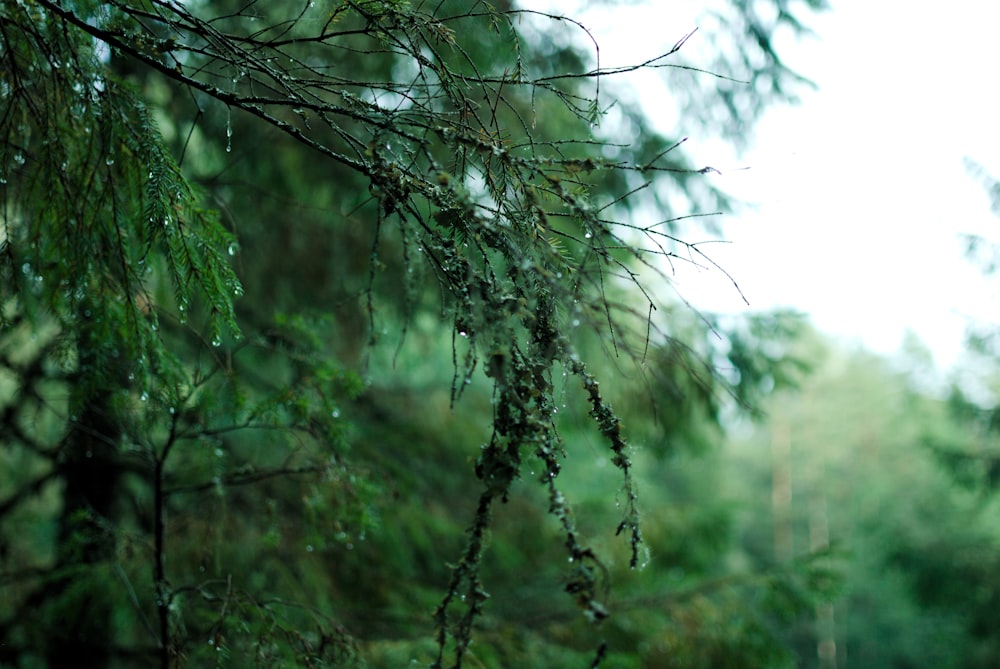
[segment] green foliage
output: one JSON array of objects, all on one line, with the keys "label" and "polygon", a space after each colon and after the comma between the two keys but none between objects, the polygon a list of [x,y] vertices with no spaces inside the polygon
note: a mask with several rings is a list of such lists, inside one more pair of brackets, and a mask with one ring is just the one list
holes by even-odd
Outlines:
[{"label": "green foliage", "polygon": [[[717,24],[730,26],[727,32],[710,31],[708,38],[713,44],[715,57],[710,65],[711,71],[723,76],[712,84],[717,86],[723,104],[714,112],[715,122],[727,129],[739,146],[747,139],[748,122],[756,118],[766,107],[767,101],[776,98],[796,100],[799,88],[814,86],[810,80],[790,67],[781,57],[775,43],[782,36],[813,36],[813,32],[801,19],[804,13],[829,9],[830,3],[825,0],[779,0],[773,3],[761,3],[750,0],[736,0],[711,7],[704,21],[710,25]],[[705,85],[695,79],[693,86]],[[690,101],[697,105],[697,96]]]},{"label": "green foliage", "polygon": [[[903,666],[986,667],[996,662],[994,550],[999,539],[995,501],[955,483],[951,473],[941,468],[942,455],[965,452],[978,441],[978,426],[954,413],[955,399],[940,400],[885,360],[868,353],[839,350],[828,344],[824,363],[794,391],[780,392],[765,404],[772,427],[756,431],[756,452],[739,443],[730,476],[744,484],[747,508],[742,531],[745,550],[755,564],[769,564],[780,558],[782,527],[795,554],[830,544],[842,575],[838,598],[824,618],[817,614],[815,628],[788,627],[783,634],[802,657],[813,656],[824,639],[835,642],[838,667]],[[803,582],[819,579],[809,591],[827,592],[839,579],[830,580],[829,563]],[[787,499],[780,492],[780,471],[787,471]],[[771,491],[760,485],[771,476]]]},{"label": "green foliage", "polygon": [[[173,284],[176,308],[182,321],[194,293],[209,300],[211,338],[218,339],[225,327],[238,334],[232,300],[242,292],[224,252],[234,240],[199,203],[200,199],[162,145],[158,129],[143,101],[131,89],[107,75],[91,43],[80,33],[63,31],[55,21],[34,19],[28,11],[16,12],[11,7],[4,51],[8,91],[0,132],[4,138],[1,160],[12,168],[5,176],[4,269],[20,310],[31,315],[41,308],[56,316],[87,317],[94,304],[111,310],[106,327],[118,322],[128,330],[119,333],[119,345],[127,345],[130,358],[155,345],[156,311],[151,308],[150,286],[161,279]],[[94,295],[116,295],[116,299],[106,301]]]},{"label": "green foliage", "polygon": [[[702,170],[689,167],[677,140],[643,132],[639,142],[598,140],[592,126],[606,111],[599,85],[611,72],[584,68],[585,56],[560,41],[525,38],[530,20],[582,25],[498,4],[375,2],[304,3],[297,8],[231,3],[66,3],[0,1],[2,177],[2,458],[17,475],[2,486],[3,543],[16,546],[0,611],[0,633],[13,640],[0,659],[52,665],[393,666],[414,660],[439,666],[658,664],[661,650],[630,651],[652,632],[688,665],[775,662],[787,656],[767,627],[776,614],[793,617],[824,585],[791,574],[747,575],[709,593],[678,597],[670,566],[688,570],[684,586],[725,575],[729,512],[690,493],[694,483],[680,474],[658,500],[675,514],[660,527],[640,525],[640,485],[656,490],[671,461],[718,436],[726,412],[784,382],[784,354],[752,352],[792,336],[780,321],[755,321],[743,331],[698,319],[668,297],[669,263],[708,256],[676,235],[677,216],[642,226],[635,215],[674,184],[721,199]],[[656,593],[662,603],[648,625],[612,616],[615,590]],[[656,394],[663,398],[658,426],[630,405]],[[660,458],[637,458],[625,417]],[[711,344],[722,329],[734,331],[728,351]],[[46,631],[65,621],[56,643],[42,644]]]}]

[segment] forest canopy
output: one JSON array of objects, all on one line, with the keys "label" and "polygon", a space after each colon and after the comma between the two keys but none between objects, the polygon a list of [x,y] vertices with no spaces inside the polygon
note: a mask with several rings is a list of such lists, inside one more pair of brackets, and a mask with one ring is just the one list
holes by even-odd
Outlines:
[{"label": "forest canopy", "polygon": [[[606,69],[580,21],[509,4],[369,0],[296,3],[0,0],[0,188],[2,203],[0,345],[2,574],[0,661],[22,666],[401,666],[600,666],[777,666],[794,660],[775,623],[801,615],[833,591],[823,550],[737,577],[721,557],[729,542],[725,503],[694,494],[713,483],[671,471],[669,462],[703,452],[719,439],[725,414],[753,410],[761,396],[795,378],[801,365],[786,353],[798,324],[778,314],[731,321],[693,311],[671,286],[672,267],[684,262],[725,274],[709,255],[707,222],[728,204],[709,167],[689,162],[685,138],[650,131],[642,108],[614,97],[616,79],[631,68]],[[667,50],[638,65],[696,82],[677,96],[692,132],[745,132],[766,103],[785,101],[803,80],[778,59],[768,37],[780,25],[805,30],[798,14],[823,4],[781,2],[721,5],[733,28],[733,58],[701,65],[684,57],[693,30],[680,30]]]}]

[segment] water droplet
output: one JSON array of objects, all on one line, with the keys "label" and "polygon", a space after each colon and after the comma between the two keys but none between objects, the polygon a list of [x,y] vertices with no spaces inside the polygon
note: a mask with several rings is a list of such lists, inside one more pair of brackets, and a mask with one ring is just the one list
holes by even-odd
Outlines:
[{"label": "water droplet", "polygon": [[307,544],[306,547],[306,551],[308,552],[312,552],[314,551],[314,547],[310,544]]},{"label": "water droplet", "polygon": [[236,254],[237,246],[235,243],[230,243],[228,246],[228,253],[230,256],[234,256]]},{"label": "water droplet", "polygon": [[331,412],[331,416],[336,419],[340,417],[340,411],[339,409],[335,409]]},{"label": "water droplet", "polygon": [[221,346],[222,345],[222,341],[220,337],[217,336],[212,339],[211,344],[212,346],[217,348]]},{"label": "water droplet", "polygon": [[144,402],[148,401],[149,397],[148,393],[144,390],[140,395],[140,400]]},{"label": "water droplet", "polygon": [[106,166],[111,166],[115,164],[115,159],[112,157],[108,157],[105,162]]},{"label": "water droplet", "polygon": [[459,331],[459,336],[463,337],[467,337],[468,335],[466,331]]}]

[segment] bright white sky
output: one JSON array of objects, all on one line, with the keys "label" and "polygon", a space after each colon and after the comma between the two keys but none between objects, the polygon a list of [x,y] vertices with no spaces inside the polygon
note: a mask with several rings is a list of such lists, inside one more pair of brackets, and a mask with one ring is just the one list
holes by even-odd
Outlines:
[{"label": "bright white sky", "polygon": [[[950,366],[960,351],[966,316],[1000,320],[996,286],[964,261],[958,235],[971,232],[1000,239],[1000,219],[991,216],[987,194],[963,167],[963,156],[971,157],[1000,177],[1000,78],[995,71],[1000,61],[1000,3],[966,0],[943,3],[894,1],[856,2],[833,0],[834,9],[809,21],[819,37],[802,42],[780,41],[778,51],[788,64],[817,83],[820,90],[804,93],[802,105],[770,110],[758,127],[751,150],[737,158],[727,146],[691,134],[687,147],[695,151],[700,161],[724,172],[714,177],[723,188],[757,207],[724,220],[725,237],[734,243],[715,247],[714,258],[736,278],[754,310],[786,306],[806,311],[823,331],[854,339],[879,352],[895,352],[908,328],[932,348],[940,365]],[[612,9],[575,12],[559,2],[560,12],[580,18],[601,43],[603,64],[625,64],[662,52],[698,24],[696,8],[706,2],[625,3]],[[683,295],[705,309],[737,312],[747,309],[726,279],[717,273],[697,272],[681,277]],[[698,46],[698,33],[685,48],[686,60],[695,64]],[[652,109],[658,108],[655,86],[640,86]]]}]

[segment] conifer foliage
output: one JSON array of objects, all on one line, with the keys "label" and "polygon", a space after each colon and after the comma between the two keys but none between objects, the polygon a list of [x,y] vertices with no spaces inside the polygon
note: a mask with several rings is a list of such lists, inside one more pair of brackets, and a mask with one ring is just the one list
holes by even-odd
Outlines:
[{"label": "conifer foliage", "polygon": [[[488,597],[480,572],[494,510],[511,498],[530,461],[560,532],[568,566],[562,587],[589,621],[608,617],[606,566],[577,525],[559,478],[569,454],[557,428],[559,376],[573,379],[621,481],[619,533],[635,568],[645,559],[628,434],[601,387],[595,365],[606,355],[631,362],[652,389],[690,387],[702,411],[717,417],[722,382],[706,362],[705,327],[690,343],[678,340],[676,300],[667,292],[671,262],[714,266],[699,244],[682,241],[677,212],[649,225],[632,222],[636,203],[665,206],[672,188],[703,204],[721,198],[705,180],[711,169],[686,164],[679,141],[648,133],[611,142],[594,129],[607,118],[624,124],[602,87],[616,71],[558,41],[528,43],[521,34],[579,23],[498,3],[355,0],[281,3],[231,2],[0,0],[0,193],[2,467],[17,474],[0,483],[5,598],[0,607],[1,659],[94,667],[205,664],[330,666],[362,660],[330,597],[288,599],[279,558],[242,582],[225,563],[250,552],[288,530],[270,523],[289,506],[303,504],[324,518],[309,525],[320,541],[362,539],[366,508],[387,490],[370,481],[352,455],[343,410],[371,405],[363,376],[370,353],[345,353],[378,346],[385,323],[405,334],[428,313],[451,334],[451,405],[486,379],[492,409],[491,430],[471,466],[480,490],[467,501],[471,520],[455,560],[433,616],[434,666],[463,666]],[[306,311],[267,315],[236,273],[239,248],[252,244],[251,223],[217,214],[219,196],[205,166],[240,154],[277,162],[290,145],[309,158],[307,180],[331,181],[357,207],[343,214],[337,244],[369,259],[353,301],[356,327]],[[645,65],[675,67],[685,38]],[[740,396],[761,379],[748,371],[732,393]],[[260,142],[250,131],[274,141],[274,152],[242,148]]]}]

